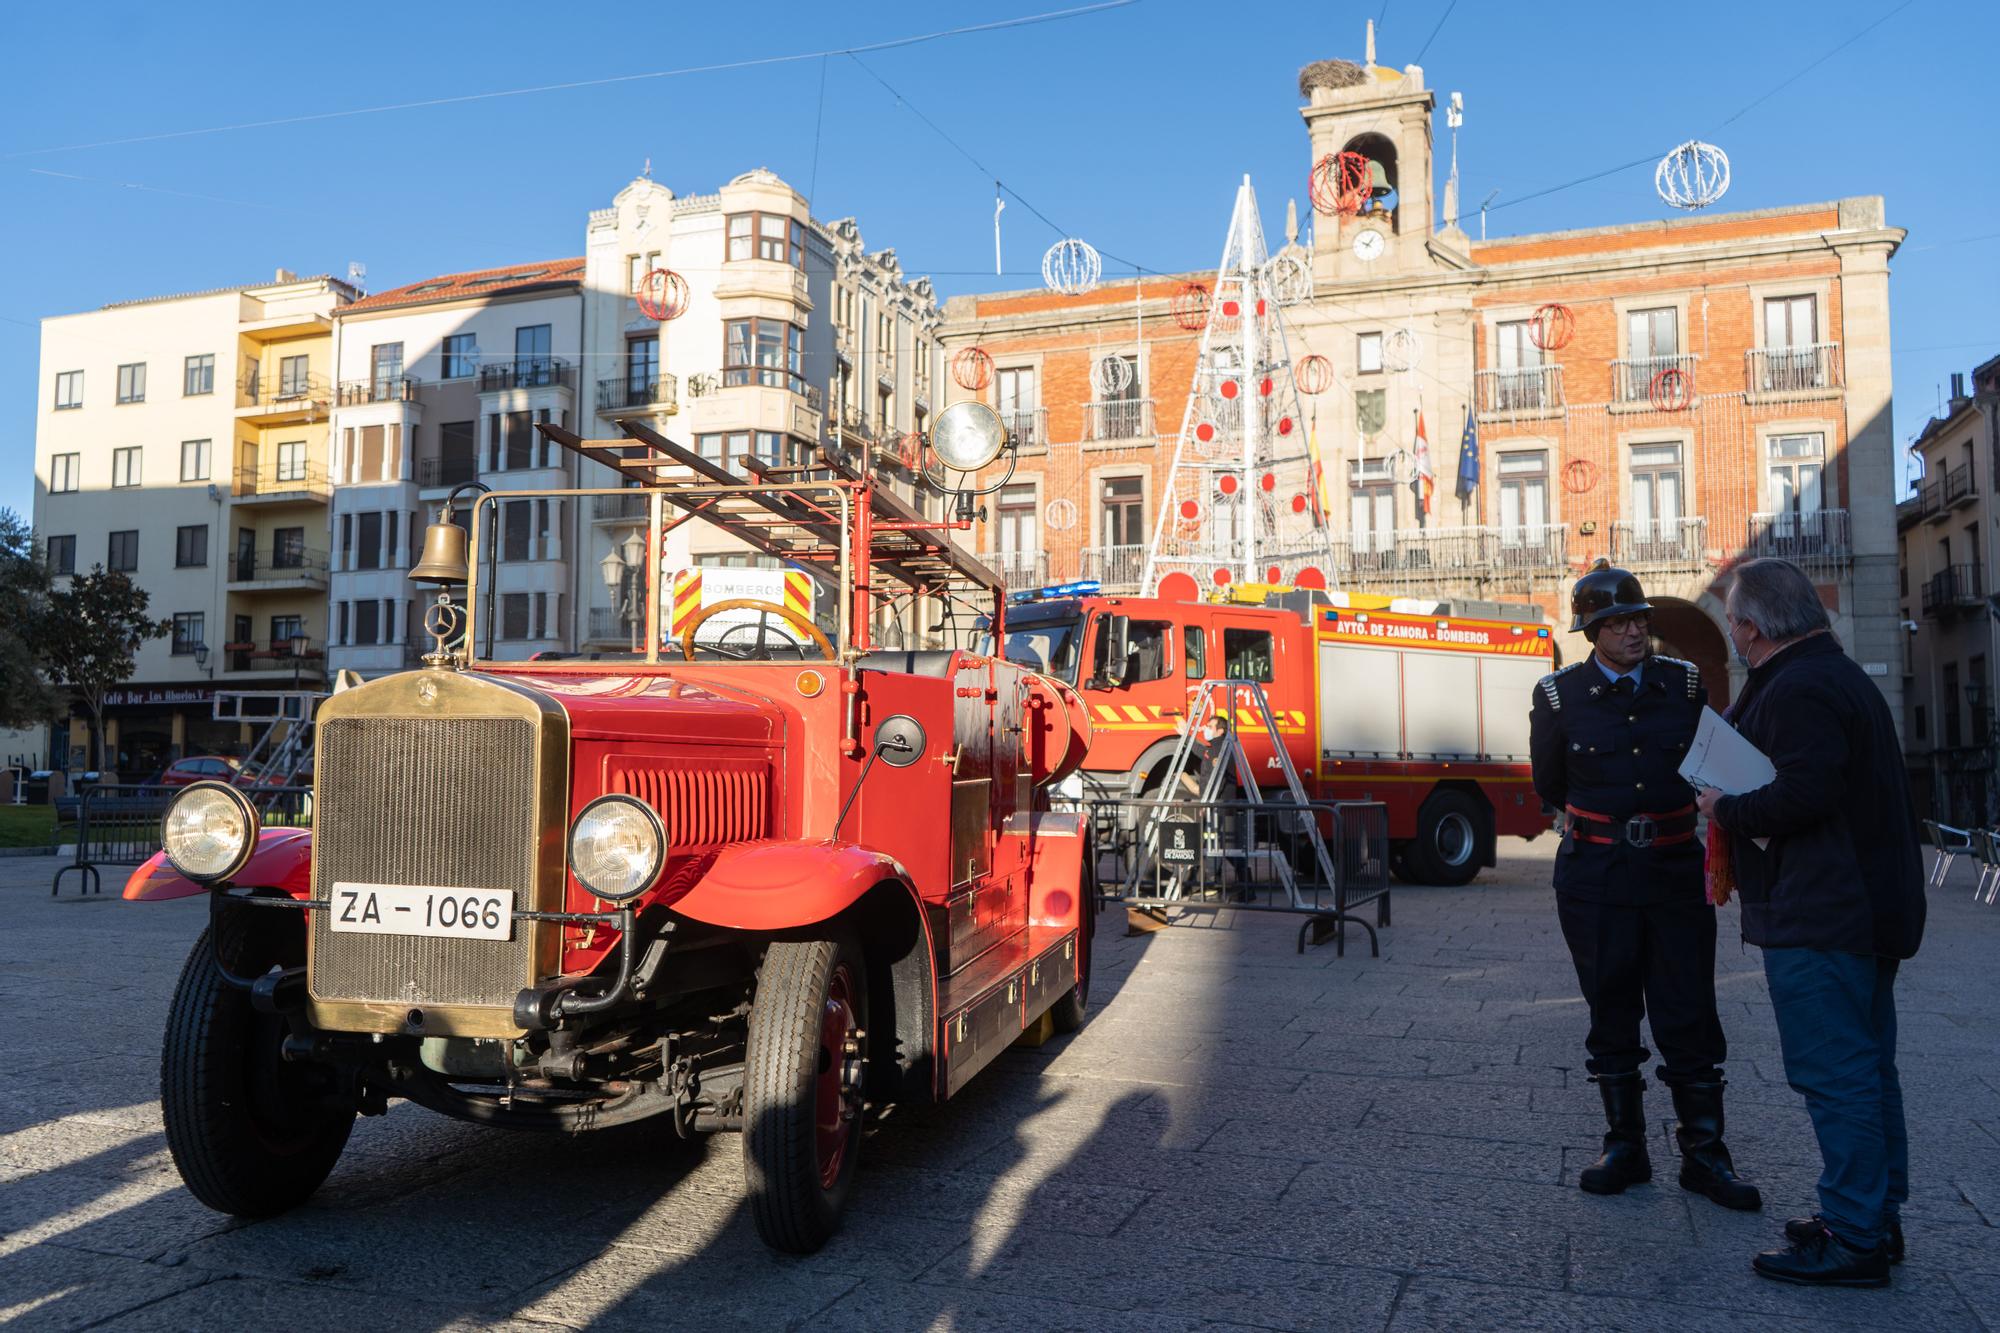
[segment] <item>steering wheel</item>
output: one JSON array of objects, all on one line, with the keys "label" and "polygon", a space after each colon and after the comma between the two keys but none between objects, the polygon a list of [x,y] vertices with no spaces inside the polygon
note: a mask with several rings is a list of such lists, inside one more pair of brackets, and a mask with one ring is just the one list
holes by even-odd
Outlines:
[{"label": "steering wheel", "polygon": [[[824,633],[810,619],[785,606],[756,598],[735,598],[724,600],[703,608],[684,625],[681,636],[684,660],[695,661],[696,632],[705,621],[721,612],[731,610],[753,610],[763,614],[775,614],[798,629],[813,641],[827,661],[837,661],[837,653]],[[725,655],[741,660],[770,660],[767,656],[762,659],[724,649]]]}]

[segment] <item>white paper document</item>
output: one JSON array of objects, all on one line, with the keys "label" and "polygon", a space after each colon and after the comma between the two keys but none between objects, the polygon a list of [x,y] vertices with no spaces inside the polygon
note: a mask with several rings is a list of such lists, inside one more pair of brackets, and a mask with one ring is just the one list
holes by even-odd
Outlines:
[{"label": "white paper document", "polygon": [[[1728,795],[1744,794],[1767,785],[1775,778],[1775,769],[1770,759],[1744,738],[1710,707],[1704,707],[1693,742],[1679,769],[1680,774],[1697,790],[1713,787]],[[1768,839],[1755,839],[1760,848],[1768,848]]]}]

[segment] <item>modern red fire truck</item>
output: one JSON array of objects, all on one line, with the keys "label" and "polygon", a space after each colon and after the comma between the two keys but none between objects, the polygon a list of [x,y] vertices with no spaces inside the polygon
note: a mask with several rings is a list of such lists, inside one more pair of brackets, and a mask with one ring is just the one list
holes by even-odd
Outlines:
[{"label": "modern red fire truck", "polygon": [[[1218,601],[1100,595],[1095,584],[1077,582],[1019,595],[1005,617],[1005,657],[1078,686],[1091,718],[1092,739],[1083,768],[1069,780],[1069,795],[1090,799],[1159,796],[1192,699],[1204,680],[1247,679],[1261,682],[1292,763],[1314,799],[1380,801],[1388,807],[1392,867],[1401,879],[1423,883],[1463,885],[1493,863],[1498,835],[1533,837],[1551,826],[1529,777],[1530,690],[1555,664],[1552,637],[1537,607],[1495,602],[1422,604],[1304,589],[1239,584]],[[1278,789],[1284,781],[1269,735],[1249,708],[1233,720],[1251,763]]]}]

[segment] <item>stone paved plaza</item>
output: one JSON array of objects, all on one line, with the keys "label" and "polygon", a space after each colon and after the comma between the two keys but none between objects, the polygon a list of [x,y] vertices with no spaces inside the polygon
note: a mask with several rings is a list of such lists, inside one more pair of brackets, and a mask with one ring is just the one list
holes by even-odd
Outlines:
[{"label": "stone paved plaza", "polygon": [[1609,1200],[1584,1196],[1573,1184],[1601,1128],[1596,1095],[1580,1074],[1584,1017],[1551,908],[1547,841],[1506,844],[1501,870],[1470,890],[1398,889],[1379,961],[1360,948],[1295,955],[1285,919],[1243,918],[1130,938],[1104,917],[1094,1020],[1078,1037],[1008,1053],[952,1105],[884,1121],[866,1144],[860,1193],[842,1236],[811,1259],[771,1257],[743,1209],[738,1140],[684,1147],[649,1125],[568,1141],[460,1126],[406,1105],[360,1124],[333,1178],[307,1208],[250,1226],[208,1212],[182,1192],[164,1146],[156,1093],[162,1015],[203,906],[49,898],[50,859],[0,860],[0,1060],[0,1322],[14,1328],[1049,1329],[2000,1329],[2000,909],[1971,905],[1968,866],[1933,898],[1928,942],[1900,985],[1903,1060],[1913,1145],[1908,1261],[1885,1292],[1786,1289],[1752,1276],[1747,1260],[1812,1200],[1816,1153],[1800,1100],[1784,1085],[1757,952],[1737,945],[1736,913],[1725,913],[1719,986],[1731,1047],[1730,1144],[1768,1199],[1763,1215],[1730,1214],[1676,1188],[1666,1092],[1648,1092],[1658,1183]]}]

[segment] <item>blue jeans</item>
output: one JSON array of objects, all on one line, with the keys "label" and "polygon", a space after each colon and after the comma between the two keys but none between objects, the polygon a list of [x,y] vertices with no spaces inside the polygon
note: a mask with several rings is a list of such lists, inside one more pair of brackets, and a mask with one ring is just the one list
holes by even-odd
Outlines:
[{"label": "blue jeans", "polygon": [[1799,948],[1764,949],[1764,962],[1789,1085],[1805,1098],[1824,1162],[1818,1189],[1821,1219],[1840,1239],[1864,1250],[1879,1246],[1908,1196],[1908,1145],[1902,1096],[1895,1060],[1896,1026],[1893,990],[1898,960]]}]

